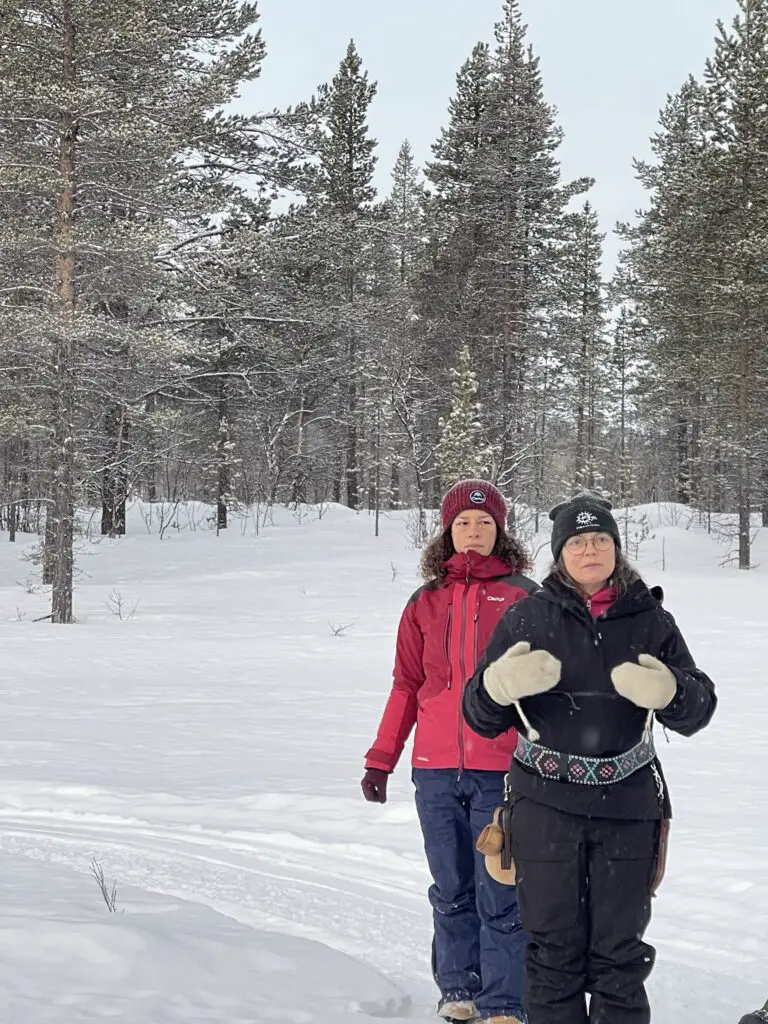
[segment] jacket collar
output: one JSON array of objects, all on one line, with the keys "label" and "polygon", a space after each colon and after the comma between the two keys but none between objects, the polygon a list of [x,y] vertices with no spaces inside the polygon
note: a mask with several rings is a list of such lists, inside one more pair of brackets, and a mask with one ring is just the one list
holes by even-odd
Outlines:
[{"label": "jacket collar", "polygon": [[[619,597],[607,608],[606,615],[611,618],[635,615],[640,612],[649,610],[659,605],[661,593],[658,588],[649,589],[642,580],[636,580],[623,595]],[[549,576],[544,581],[541,589],[538,593],[542,598],[560,606],[583,618],[589,614],[583,598],[575,591],[563,584],[559,579]]]},{"label": "jacket collar", "polygon": [[475,551],[470,551],[466,553],[455,553],[445,563],[447,573],[446,578],[447,582],[478,582],[510,575],[512,571],[506,563],[494,555],[484,556]]},{"label": "jacket collar", "polygon": [[584,599],[585,605],[593,617],[597,618],[606,613],[613,605],[616,601],[618,596],[615,586],[607,586]]}]

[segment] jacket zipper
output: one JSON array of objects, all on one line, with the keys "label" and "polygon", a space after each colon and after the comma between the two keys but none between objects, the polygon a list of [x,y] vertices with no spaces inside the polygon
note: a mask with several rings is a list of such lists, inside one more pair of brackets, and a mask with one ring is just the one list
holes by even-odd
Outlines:
[{"label": "jacket zipper", "polygon": [[482,588],[478,596],[478,603],[476,606],[473,621],[474,632],[473,633],[473,675],[477,666],[478,660],[478,632],[479,610],[480,602],[482,599],[483,591]]},{"label": "jacket zipper", "polygon": [[444,640],[444,646],[446,661],[448,668],[448,681],[447,688],[449,691],[452,687],[452,665],[451,650],[453,611],[452,603],[449,603],[448,610],[447,621]]},{"label": "jacket zipper", "polygon": [[593,635],[594,646],[599,647],[603,638],[596,620],[592,614],[592,604],[591,597],[586,597],[585,606],[588,616],[589,622]]},{"label": "jacket zipper", "polygon": [[457,781],[460,780],[464,767],[464,742],[462,708],[462,702],[466,671],[464,648],[466,635],[467,615],[467,599],[469,591],[469,581],[467,578],[462,599],[462,608],[460,638],[459,661],[461,676],[461,693],[458,704],[458,728],[459,762]]},{"label": "jacket zipper", "polygon": [[476,600],[473,621],[473,657],[472,672],[474,675],[478,662],[478,634],[479,612],[484,596],[488,591],[483,583],[476,595]]}]

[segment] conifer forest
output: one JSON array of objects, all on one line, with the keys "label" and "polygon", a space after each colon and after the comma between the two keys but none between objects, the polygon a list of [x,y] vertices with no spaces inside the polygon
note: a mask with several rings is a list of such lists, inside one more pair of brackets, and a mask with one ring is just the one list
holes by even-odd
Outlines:
[{"label": "conifer forest", "polygon": [[748,569],[753,515],[768,523],[768,229],[768,0],[739,0],[736,20],[713,27],[711,54],[660,110],[650,160],[634,165],[646,199],[633,221],[616,225],[622,253],[605,279],[602,234],[588,179],[564,180],[560,168],[561,126],[518,0],[499,0],[498,23],[466,55],[423,167],[404,138],[386,195],[373,186],[378,145],[369,128],[369,109],[378,89],[354,40],[312,95],[290,109],[233,112],[242,84],[258,80],[270,43],[260,30],[258,3],[235,0],[43,0],[0,6],[0,524],[9,534],[39,533],[43,580],[52,587],[52,621],[72,620],[73,557],[81,509],[97,509],[103,536],[125,532],[127,502],[206,502],[223,531],[243,507],[338,502],[363,511],[416,510],[418,533],[448,484],[467,474],[491,478],[513,502],[520,532],[559,498],[585,486],[602,490],[617,506],[667,500],[707,513],[734,513],[737,564]]}]

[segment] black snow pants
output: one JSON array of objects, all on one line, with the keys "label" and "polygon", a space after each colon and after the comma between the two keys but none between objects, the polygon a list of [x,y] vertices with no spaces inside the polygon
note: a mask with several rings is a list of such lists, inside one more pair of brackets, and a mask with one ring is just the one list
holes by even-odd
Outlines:
[{"label": "black snow pants", "polygon": [[568,814],[521,797],[516,800],[512,816],[512,849],[517,871],[517,889],[521,921],[531,940],[527,952],[525,1007],[529,1024],[650,1024],[650,1009],[644,985],[653,967],[656,951],[641,939],[650,921],[651,892],[659,830],[659,821],[594,819]]}]

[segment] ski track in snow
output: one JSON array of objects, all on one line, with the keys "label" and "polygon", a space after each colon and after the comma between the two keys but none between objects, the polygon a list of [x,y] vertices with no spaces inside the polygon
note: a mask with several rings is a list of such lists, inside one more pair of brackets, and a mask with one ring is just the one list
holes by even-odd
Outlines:
[{"label": "ski track in snow", "polygon": [[[389,976],[410,989],[418,1015],[429,1012],[430,983],[426,952],[430,935],[422,871],[392,851],[316,840],[286,832],[166,825],[103,814],[35,810],[24,813],[0,809],[0,849],[80,870],[92,857],[109,866],[108,877],[166,895],[202,903],[245,924],[312,939],[378,968],[385,964]],[[721,908],[733,914],[726,888],[721,897],[674,893],[675,911],[664,915],[656,940],[661,956],[651,986],[658,1007],[653,1019],[661,1024],[681,1024],[701,1020],[733,1020],[734,1008],[761,999],[761,984],[742,983],[735,989],[729,971],[742,973],[750,961],[759,975],[763,946],[759,938],[746,933],[739,942],[726,947],[716,942],[716,924]],[[383,878],[371,873],[372,856],[388,868]],[[752,886],[732,883],[736,895],[749,893]],[[691,921],[700,925],[700,930],[691,932]]]},{"label": "ski track in snow", "polygon": [[[1,849],[81,869],[93,858],[110,866],[108,874],[122,882],[205,904],[244,923],[281,930],[319,941],[380,968],[382,938],[394,937],[386,963],[403,978],[431,978],[424,952],[430,940],[423,879],[391,874],[383,881],[371,875],[370,850],[363,849],[357,854],[342,851],[338,844],[325,844],[286,833],[257,834],[198,828],[159,827],[111,817],[74,823],[70,814],[32,812],[23,816],[0,811]],[[371,943],[371,933],[381,936],[376,946]]]},{"label": "ski track in snow", "polygon": [[[312,939],[375,968],[409,995],[416,1016],[429,1014],[436,998],[429,970],[431,923],[426,891],[429,884],[404,756],[385,808],[364,805],[359,790],[362,754],[370,744],[389,684],[394,633],[399,614],[414,586],[415,557],[395,516],[374,545],[366,518],[333,509],[322,522],[299,526],[289,520],[257,539],[239,536],[138,537],[91,547],[81,555],[89,577],[76,596],[82,623],[63,632],[17,619],[19,604],[28,618],[45,613],[44,597],[0,586],[5,665],[0,694],[0,850],[85,872],[94,857],[119,887],[128,885],[206,905],[246,925]],[[659,953],[651,985],[655,1024],[732,1024],[768,996],[768,884],[763,769],[768,766],[766,741],[768,633],[754,610],[765,607],[766,578],[719,570],[720,548],[696,531],[659,529],[646,552],[648,582],[660,582],[697,659],[716,678],[721,704],[712,727],[692,740],[658,741],[675,809],[668,873],[656,902],[649,936]],[[118,622],[104,610],[104,600],[118,584],[128,604],[139,601],[135,622]],[[20,575],[7,544],[0,552],[9,579]],[[768,531],[755,544],[756,559],[768,564]],[[651,556],[666,537],[664,576]],[[367,1008],[369,1015],[393,1016],[392,1008]]]}]

